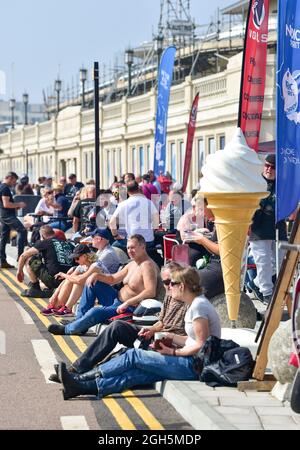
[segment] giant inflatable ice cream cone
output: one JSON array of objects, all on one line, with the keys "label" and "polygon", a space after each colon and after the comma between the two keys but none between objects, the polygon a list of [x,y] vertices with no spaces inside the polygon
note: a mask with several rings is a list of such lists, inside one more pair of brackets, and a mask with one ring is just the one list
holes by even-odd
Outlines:
[{"label": "giant inflatable ice cream cone", "polygon": [[248,147],[241,129],[237,129],[233,139],[224,149],[208,157],[207,162],[202,171],[203,177],[200,182],[201,186],[201,194],[208,200],[208,206],[214,213],[220,252],[228,313],[230,319],[235,322],[238,318],[240,299],[240,284],[242,259],[249,227],[255,210],[259,208],[259,201],[269,194],[266,190],[266,183],[262,176],[262,165],[256,153]]}]

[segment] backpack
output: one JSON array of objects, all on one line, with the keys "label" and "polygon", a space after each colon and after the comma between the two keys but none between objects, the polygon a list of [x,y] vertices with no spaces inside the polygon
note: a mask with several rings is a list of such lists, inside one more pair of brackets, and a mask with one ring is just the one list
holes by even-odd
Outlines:
[{"label": "backpack", "polygon": [[251,378],[254,366],[254,362],[250,350],[244,347],[237,347],[232,349],[231,349],[224,352],[222,357],[216,362],[205,366],[204,367],[200,376],[200,380],[213,387],[218,386],[223,386],[236,387],[238,382],[242,381],[246,381]]}]

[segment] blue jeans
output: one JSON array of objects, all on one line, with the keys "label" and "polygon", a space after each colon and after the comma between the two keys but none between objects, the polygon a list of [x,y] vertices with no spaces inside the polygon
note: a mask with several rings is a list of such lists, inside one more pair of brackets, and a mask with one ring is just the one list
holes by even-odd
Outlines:
[{"label": "blue jeans", "polygon": [[138,349],[129,349],[121,356],[114,358],[107,362],[99,365],[99,373],[102,377],[97,377],[96,380],[100,398],[113,393],[118,393],[137,385],[143,385],[167,379],[174,380],[198,380],[198,375],[194,368],[194,359],[192,356],[188,357],[181,357],[162,355],[157,352]]},{"label": "blue jeans", "polygon": [[65,232],[66,231],[71,228],[72,224],[72,222],[71,221],[59,220],[54,222],[49,223],[49,226],[52,228],[59,229]]},{"label": "blue jeans", "polygon": [[9,241],[10,237],[10,230],[16,230],[18,234],[18,258],[23,252],[25,246],[27,242],[27,232],[22,223],[16,217],[12,216],[13,217],[3,218],[0,219],[2,227],[1,235],[0,250],[0,256],[1,262],[6,261],[6,251],[5,253],[6,246]]},{"label": "blue jeans", "polygon": [[[85,285],[81,298],[77,312],[76,320],[72,322],[65,327],[65,334],[79,334],[84,333],[91,327],[97,324],[106,322],[110,318],[117,314],[117,309],[122,303],[118,298],[118,291],[106,283],[98,282],[94,285],[89,287]],[[100,307],[94,307],[95,302],[96,298],[102,306]],[[132,311],[134,309],[130,308],[128,310]]]}]

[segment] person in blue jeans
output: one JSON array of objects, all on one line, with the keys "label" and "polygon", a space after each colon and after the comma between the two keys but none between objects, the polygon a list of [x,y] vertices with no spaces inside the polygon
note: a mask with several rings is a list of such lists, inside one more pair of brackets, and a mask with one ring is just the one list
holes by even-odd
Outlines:
[{"label": "person in blue jeans", "polygon": [[172,340],[172,347],[167,346],[160,342],[160,348],[156,352],[137,349],[130,349],[120,356],[112,359],[81,375],[72,374],[67,369],[65,363],[61,363],[59,367],[59,377],[63,385],[64,400],[82,395],[97,395],[101,398],[114,393],[118,393],[137,385],[144,385],[167,379],[176,380],[197,380],[199,376],[195,364],[195,359],[208,336],[212,335],[221,338],[221,326],[219,316],[211,303],[202,294],[199,275],[196,269],[189,267],[179,269],[172,273],[171,288],[172,298],[185,302],[189,306],[185,315],[185,330],[188,336],[181,336],[171,333],[165,335]]},{"label": "person in blue jeans", "polygon": [[[51,324],[47,330],[53,334],[61,335],[66,334],[85,334],[89,328],[100,323],[104,323],[113,316],[127,312],[132,312],[134,309],[142,300],[150,298],[164,298],[165,290],[163,286],[158,267],[147,254],[145,239],[140,235],[133,235],[128,239],[127,248],[128,255],[132,260],[120,272],[110,275],[96,273],[90,276],[84,289],[82,294],[77,313],[76,320],[65,326],[58,324]],[[123,282],[123,286],[119,291],[111,286]],[[96,299],[102,305],[99,307],[94,307]]]}]

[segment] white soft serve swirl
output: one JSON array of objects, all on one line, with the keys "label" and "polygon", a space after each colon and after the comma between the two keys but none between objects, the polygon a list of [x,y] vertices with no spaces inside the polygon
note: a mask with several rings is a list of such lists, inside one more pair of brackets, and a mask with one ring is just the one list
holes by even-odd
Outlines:
[{"label": "white soft serve swirl", "polygon": [[245,138],[241,129],[238,127],[231,141],[226,145],[224,149],[208,156],[207,161],[202,170],[203,176],[200,181],[200,190],[203,192],[233,192],[237,193],[242,192],[265,192],[267,188],[266,180],[262,177],[263,165],[256,152],[247,145]]}]

